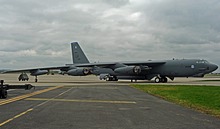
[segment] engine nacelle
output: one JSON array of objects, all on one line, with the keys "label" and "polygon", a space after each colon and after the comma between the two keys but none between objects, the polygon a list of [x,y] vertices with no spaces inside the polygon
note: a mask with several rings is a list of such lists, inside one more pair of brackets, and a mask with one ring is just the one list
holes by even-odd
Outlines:
[{"label": "engine nacelle", "polygon": [[39,69],[35,71],[32,71],[30,75],[35,76],[43,75],[48,73],[48,70],[41,70]]},{"label": "engine nacelle", "polygon": [[121,74],[128,74],[132,75],[141,73],[141,67],[139,66],[127,66],[123,67],[117,68],[113,71],[116,73]]},{"label": "engine nacelle", "polygon": [[90,74],[90,70],[87,68],[78,68],[74,69],[71,69],[68,71],[67,72],[68,75],[75,76],[84,76]]}]

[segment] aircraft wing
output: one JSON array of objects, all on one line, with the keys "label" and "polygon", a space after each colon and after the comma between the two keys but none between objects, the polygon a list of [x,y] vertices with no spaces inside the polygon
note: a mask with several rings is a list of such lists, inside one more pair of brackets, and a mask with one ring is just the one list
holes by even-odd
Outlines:
[{"label": "aircraft wing", "polygon": [[11,70],[6,70],[3,72],[1,73],[15,73],[26,72],[30,72],[31,73],[38,70],[47,70],[47,71],[51,70],[55,70],[58,69],[56,70],[65,69],[69,68],[69,66],[59,66],[57,67],[49,67],[35,68],[25,69]]},{"label": "aircraft wing", "polygon": [[100,63],[94,63],[78,64],[74,65],[77,67],[92,67],[96,66],[101,67],[109,67],[113,65],[120,64],[131,66],[132,65],[140,65],[147,66],[151,67],[161,65],[166,63],[166,61],[147,61],[143,62],[108,62],[104,63],[106,62]]},{"label": "aircraft wing", "polygon": [[73,64],[62,66],[48,67],[34,68],[26,69],[10,70],[6,70],[1,73],[13,73],[28,72],[32,73],[36,71],[43,71],[48,70],[46,71],[53,70],[64,70],[64,71],[72,66],[77,67],[96,67],[94,66],[100,67],[107,68],[117,64],[121,64],[130,66],[135,65],[140,65],[145,66],[152,67],[164,64],[167,62],[165,61],[148,61],[144,62],[110,62],[91,63],[77,64]]},{"label": "aircraft wing", "polygon": [[38,81],[37,76],[47,74],[49,73],[49,70],[62,70],[60,71],[64,70],[68,70],[71,66],[67,66],[66,64],[66,66],[50,67],[35,68],[25,69],[13,70],[9,70],[2,72],[2,74],[11,73],[22,73],[20,74],[18,79],[23,81],[27,80],[27,82],[29,78],[28,77],[26,74],[27,71],[28,73],[29,71],[30,75],[35,76],[35,82],[37,82]]}]

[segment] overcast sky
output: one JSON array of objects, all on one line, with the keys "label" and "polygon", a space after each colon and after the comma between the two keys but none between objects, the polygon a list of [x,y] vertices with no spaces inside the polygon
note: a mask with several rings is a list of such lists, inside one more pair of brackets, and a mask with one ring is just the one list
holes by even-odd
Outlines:
[{"label": "overcast sky", "polygon": [[194,58],[205,59],[218,65],[220,65],[220,10],[220,0],[67,0],[63,1],[59,0],[0,0],[0,67],[13,69],[28,68],[50,66],[61,66],[68,63],[72,63],[70,51],[70,43],[73,41],[78,41],[82,47],[91,62],[100,61],[98,62],[115,61],[144,61],[150,59]]}]

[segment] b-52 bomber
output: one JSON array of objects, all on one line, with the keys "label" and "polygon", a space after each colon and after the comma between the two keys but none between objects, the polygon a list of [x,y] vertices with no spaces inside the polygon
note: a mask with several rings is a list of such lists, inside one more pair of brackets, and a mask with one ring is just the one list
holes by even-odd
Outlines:
[{"label": "b-52 bomber", "polygon": [[30,75],[35,76],[35,82],[37,82],[37,76],[41,75],[46,74],[51,70],[60,70],[62,74],[67,74],[73,76],[84,76],[92,74],[99,76],[100,80],[113,81],[117,81],[120,79],[127,79],[132,81],[143,80],[151,80],[154,78],[155,83],[161,83],[159,82],[167,83],[168,79],[172,80],[176,77],[202,77],[206,74],[210,73],[216,70],[218,66],[209,62],[205,60],[195,59],[183,59],[161,60],[155,60],[157,61],[150,60],[144,61],[122,62],[108,62],[100,63],[102,62],[94,63],[90,63],[83,51],[77,42],[71,43],[73,64],[55,67],[34,68],[30,69],[10,70],[3,73],[14,73],[19,72],[23,73],[19,76],[20,80],[26,80],[22,78],[22,74],[26,76],[26,72],[30,72]]}]

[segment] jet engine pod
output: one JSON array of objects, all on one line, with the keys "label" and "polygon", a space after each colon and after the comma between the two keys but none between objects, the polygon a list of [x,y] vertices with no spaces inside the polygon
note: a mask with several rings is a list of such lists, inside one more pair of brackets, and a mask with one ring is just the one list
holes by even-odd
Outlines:
[{"label": "jet engine pod", "polygon": [[68,75],[75,76],[84,76],[90,74],[90,70],[87,68],[75,68],[77,69],[72,69],[68,71],[67,72]]},{"label": "jet engine pod", "polygon": [[126,66],[124,67],[116,68],[114,71],[119,74],[131,74],[129,75],[137,74],[141,73],[141,67],[139,66]]},{"label": "jet engine pod", "polygon": [[133,71],[136,75],[137,74],[141,73],[141,67],[139,66],[134,66]]}]

